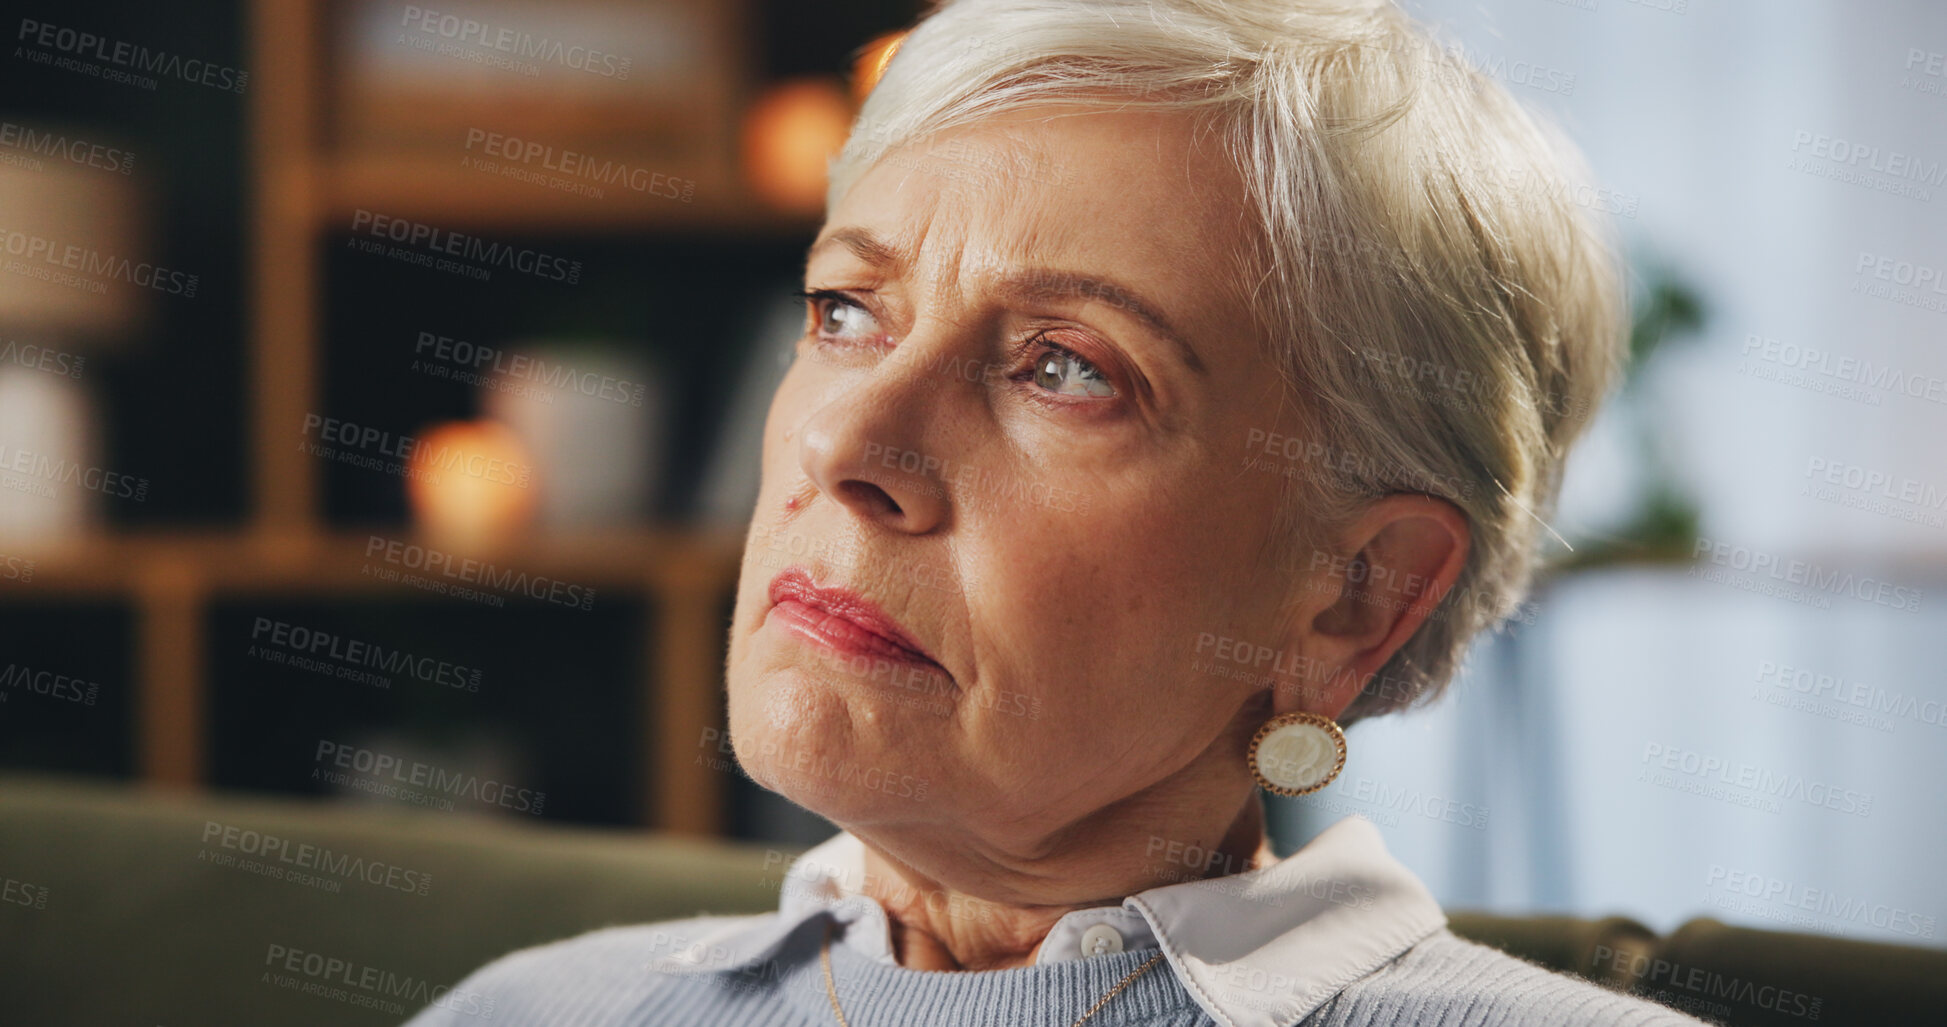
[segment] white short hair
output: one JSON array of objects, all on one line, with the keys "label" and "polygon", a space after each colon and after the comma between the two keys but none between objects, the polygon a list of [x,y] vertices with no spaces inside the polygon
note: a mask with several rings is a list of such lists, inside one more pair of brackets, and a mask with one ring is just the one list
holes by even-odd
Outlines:
[{"label": "white short hair", "polygon": [[1287,481],[1281,528],[1295,577],[1354,554],[1330,552],[1337,528],[1374,498],[1401,491],[1439,496],[1465,512],[1473,544],[1455,589],[1340,717],[1347,722],[1432,698],[1452,675],[1472,636],[1516,610],[1527,591],[1567,450],[1616,376],[1626,336],[1621,268],[1603,221],[1587,203],[1589,178],[1574,147],[1452,47],[1443,47],[1392,3],[1312,0],[956,0],[939,5],[905,37],[831,167],[828,210],[888,149],[995,114],[1051,104],[1195,110],[1217,134],[1246,184],[1259,230],[1243,265],[1256,272],[1246,295],[1271,356],[1287,378],[1306,436]]}]

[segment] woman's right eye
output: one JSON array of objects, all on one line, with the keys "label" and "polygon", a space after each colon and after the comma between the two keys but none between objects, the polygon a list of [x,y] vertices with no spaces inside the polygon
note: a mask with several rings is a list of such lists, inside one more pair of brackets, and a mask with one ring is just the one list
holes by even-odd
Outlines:
[{"label": "woman's right eye", "polygon": [[814,332],[822,340],[841,342],[861,342],[881,333],[876,320],[860,303],[841,293],[827,290],[809,290],[803,293],[806,299]]}]

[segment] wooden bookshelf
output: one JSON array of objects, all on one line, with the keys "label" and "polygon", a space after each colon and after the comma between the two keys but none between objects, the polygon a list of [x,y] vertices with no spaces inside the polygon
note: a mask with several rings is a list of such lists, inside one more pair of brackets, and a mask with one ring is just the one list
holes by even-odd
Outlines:
[{"label": "wooden bookshelf", "polygon": [[[204,642],[208,610],[219,599],[256,595],[321,597],[422,596],[430,593],[363,573],[372,537],[417,541],[389,527],[363,532],[292,534],[201,532],[128,533],[91,539],[58,549],[26,552],[36,565],[30,582],[0,580],[0,598],[23,596],[121,600],[131,603],[136,616],[135,696],[136,763],[141,781],[159,787],[200,788],[207,782],[209,700]],[[694,834],[721,834],[724,776],[692,760],[698,727],[717,724],[722,605],[732,593],[743,546],[735,531],[640,531],[547,537],[476,555],[496,566],[593,588],[635,591],[648,596],[642,633],[647,674],[640,736],[651,757],[644,765],[642,821],[659,828]]]},{"label": "wooden bookshelf", "polygon": [[707,231],[713,235],[750,238],[811,237],[818,227],[815,221],[773,213],[750,199],[716,188],[700,188],[689,203],[653,194],[615,190],[598,200],[491,177],[459,168],[451,158],[361,153],[329,158],[320,178],[321,194],[314,214],[324,228],[343,228],[360,207],[427,222],[506,231],[679,232]]},{"label": "wooden bookshelf", "polygon": [[[717,173],[687,202],[625,190],[593,200],[460,169],[457,153],[336,148],[332,142],[332,19],[343,11],[320,0],[252,0],[246,5],[249,81],[247,96],[248,351],[249,517],[241,529],[114,534],[28,555],[37,563],[31,582],[0,581],[0,598],[56,596],[124,600],[135,609],[135,762],[140,780],[155,787],[200,788],[208,784],[209,698],[205,628],[213,601],[240,595],[322,596],[427,595],[360,573],[368,537],[406,538],[412,529],[390,524],[361,533],[325,525],[321,462],[298,450],[305,415],[320,407],[327,284],[321,244],[361,206],[450,226],[541,233],[710,234],[734,238],[810,237],[816,226],[801,217],[775,214],[741,194],[733,168],[734,126],[713,121],[707,135],[721,157]],[[496,564],[595,588],[625,589],[645,595],[643,703],[643,823],[665,830],[710,835],[723,833],[727,778],[693,759],[698,728],[720,721],[722,609],[734,588],[742,541],[739,532],[647,528],[563,537],[537,536],[490,556]],[[740,24],[742,5],[699,0],[715,16]]]}]

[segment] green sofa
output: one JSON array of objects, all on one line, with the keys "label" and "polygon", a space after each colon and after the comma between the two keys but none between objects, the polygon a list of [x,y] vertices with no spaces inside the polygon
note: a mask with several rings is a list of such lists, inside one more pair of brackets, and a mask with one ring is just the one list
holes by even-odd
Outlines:
[{"label": "green sofa", "polygon": [[[0,774],[0,1023],[42,1027],[396,1024],[469,971],[503,952],[608,925],[772,909],[780,875],[796,852],[620,831],[568,830],[520,821],[219,795],[182,797],[103,782]],[[1511,918],[1455,913],[1455,931],[1549,966],[1661,997],[1709,1018],[1737,1024],[1934,1023],[1947,1005],[1947,952],[1739,929],[1699,920],[1662,939],[1627,919]]]}]

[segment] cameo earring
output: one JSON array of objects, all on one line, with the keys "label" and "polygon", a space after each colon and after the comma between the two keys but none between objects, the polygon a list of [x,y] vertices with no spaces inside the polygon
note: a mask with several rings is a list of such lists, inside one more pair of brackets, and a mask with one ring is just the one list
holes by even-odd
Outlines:
[{"label": "cameo earring", "polygon": [[1250,745],[1249,762],[1259,785],[1272,793],[1285,796],[1300,796],[1319,790],[1331,782],[1343,770],[1347,749],[1344,733],[1333,719],[1316,713],[1293,711],[1273,717],[1258,730]]}]

